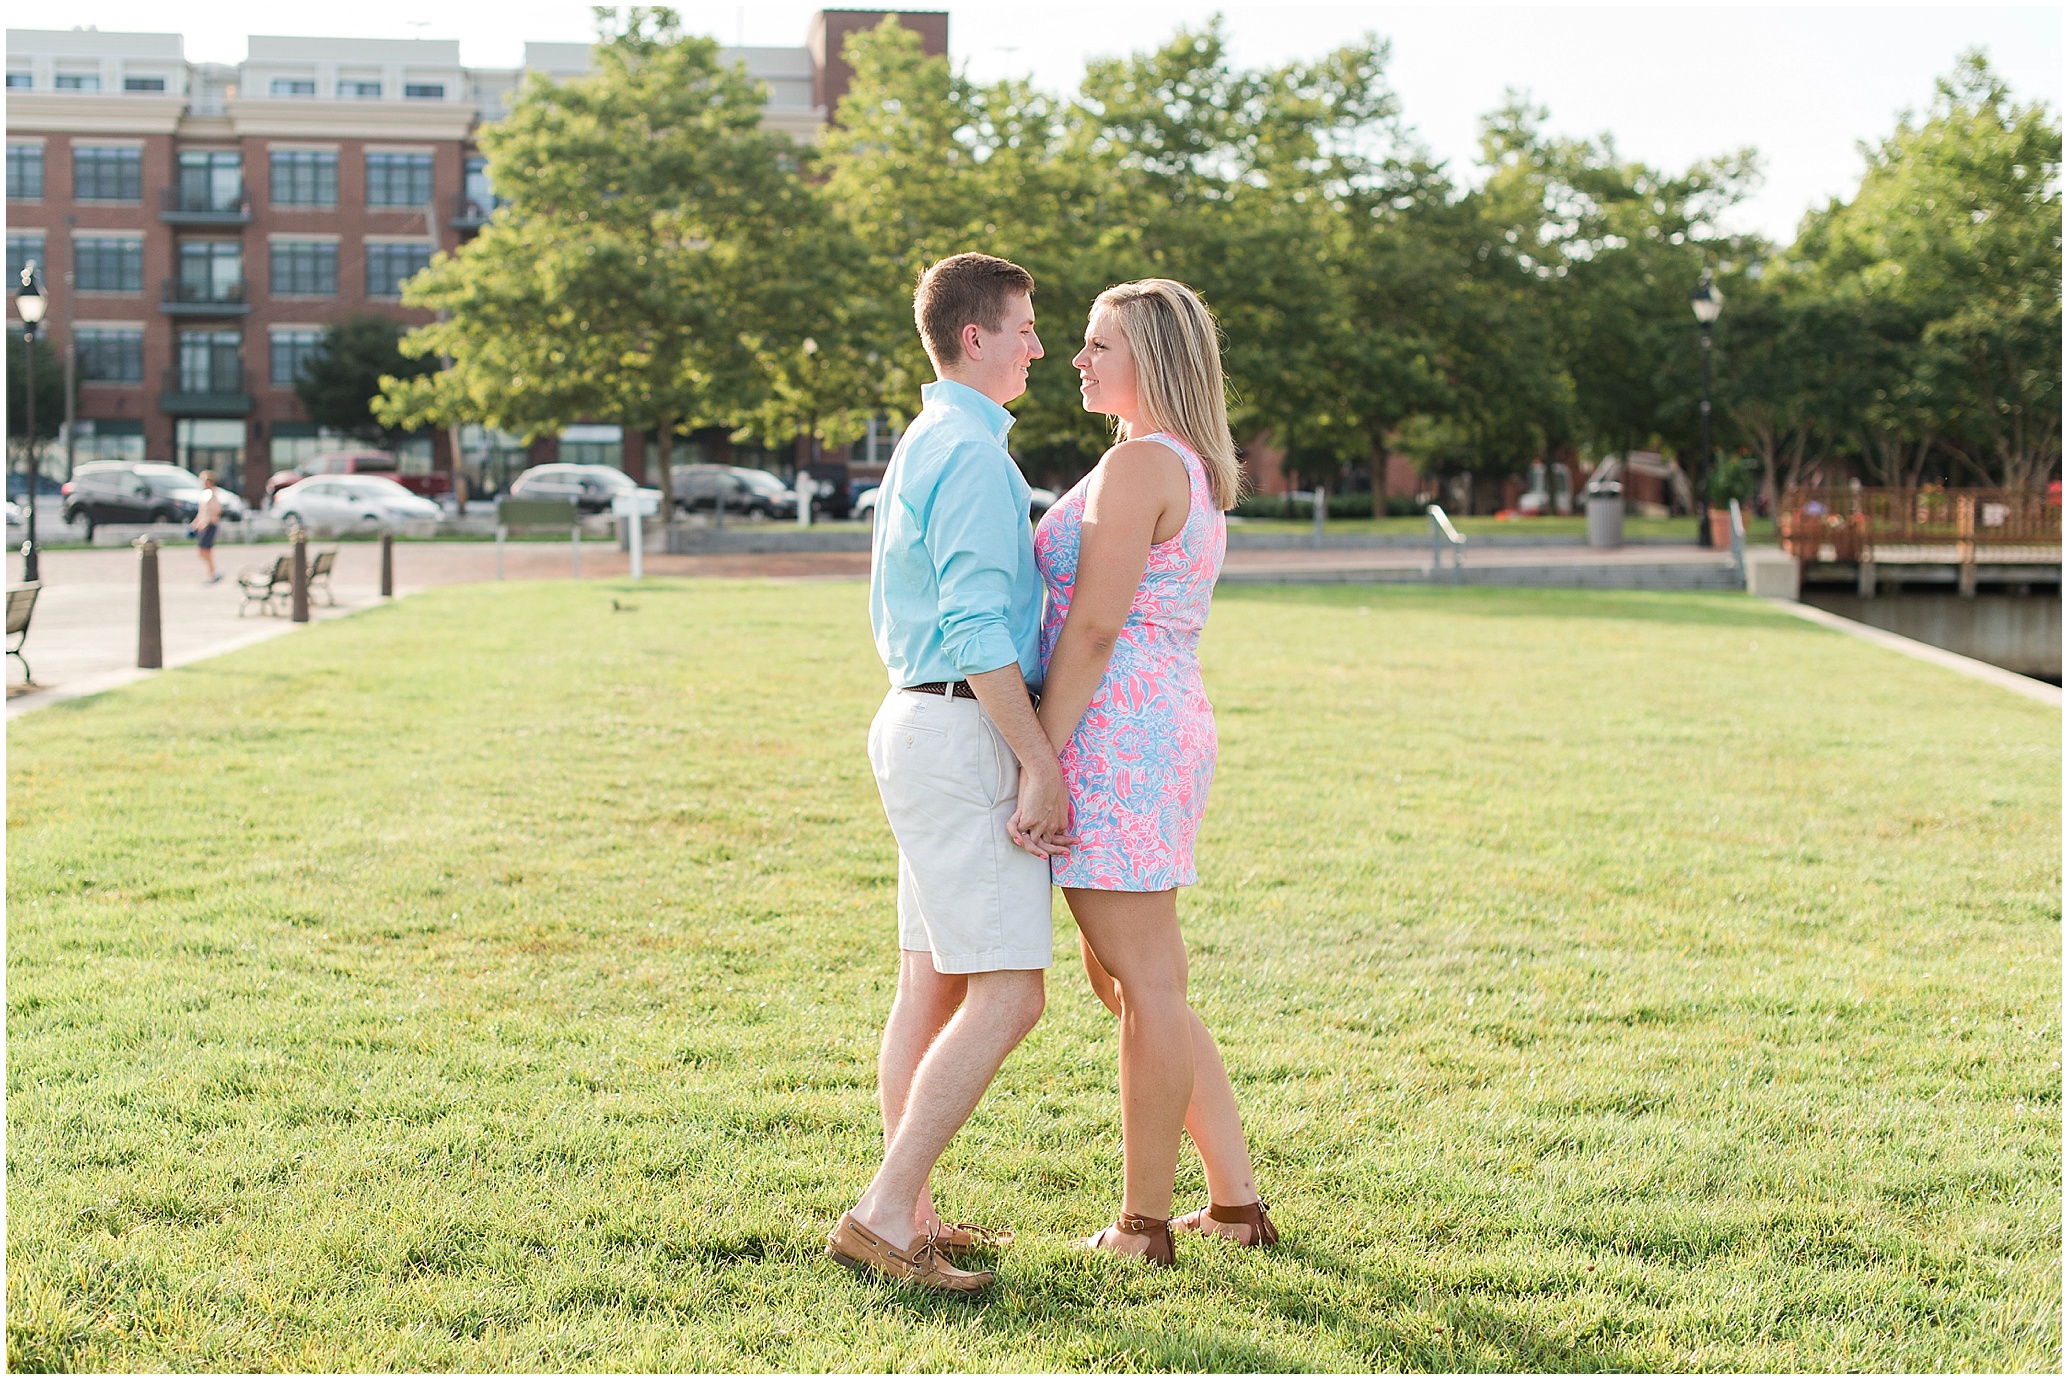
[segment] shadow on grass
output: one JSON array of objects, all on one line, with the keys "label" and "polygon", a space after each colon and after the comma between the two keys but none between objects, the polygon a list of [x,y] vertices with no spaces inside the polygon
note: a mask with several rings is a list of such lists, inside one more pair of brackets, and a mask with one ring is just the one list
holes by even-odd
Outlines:
[{"label": "shadow on grass", "polygon": [[[858,1306],[928,1329],[950,1328],[1006,1347],[1063,1344],[1062,1364],[1094,1371],[1162,1371],[1276,1373],[1334,1369],[1346,1353],[1372,1370],[1602,1372],[1648,1369],[1648,1357],[1607,1340],[1560,1337],[1505,1312],[1499,1302],[1481,1297],[1428,1293],[1428,1283],[1302,1242],[1288,1242],[1261,1257],[1241,1260],[1219,1250],[1194,1250],[1174,1274],[1130,1266],[1114,1270],[1055,1268],[1061,1261],[1029,1261],[1027,1274],[1007,1273],[995,1288],[975,1297],[931,1294],[910,1286],[864,1276],[854,1287],[874,1296]],[[1226,1329],[1174,1323],[1151,1331],[1117,1320],[1127,1308],[1175,1295],[1192,1305],[1221,1303],[1230,1322]],[[1266,1314],[1288,1334],[1329,1339],[1325,1347],[1298,1349],[1274,1345],[1253,1335]],[[1385,1302],[1412,1321],[1407,1327],[1375,1323],[1370,1308],[1348,1308],[1331,1300],[1347,1292],[1364,1303]]]},{"label": "shadow on grass", "polygon": [[1582,619],[1724,627],[1793,628],[1803,626],[1787,615],[1740,594],[1617,590],[1527,589],[1484,587],[1452,587],[1236,585],[1216,589],[1215,601],[1338,606],[1380,605],[1419,612],[1443,612],[1465,617]]}]

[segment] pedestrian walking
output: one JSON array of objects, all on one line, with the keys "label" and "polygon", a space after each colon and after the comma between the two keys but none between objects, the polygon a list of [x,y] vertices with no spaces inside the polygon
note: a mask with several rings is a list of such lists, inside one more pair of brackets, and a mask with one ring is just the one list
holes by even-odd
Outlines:
[{"label": "pedestrian walking", "polygon": [[190,530],[197,540],[198,553],[206,571],[205,584],[218,583],[224,577],[216,566],[213,550],[223,511],[215,473],[210,470],[201,472],[199,478],[204,494],[190,525]]}]

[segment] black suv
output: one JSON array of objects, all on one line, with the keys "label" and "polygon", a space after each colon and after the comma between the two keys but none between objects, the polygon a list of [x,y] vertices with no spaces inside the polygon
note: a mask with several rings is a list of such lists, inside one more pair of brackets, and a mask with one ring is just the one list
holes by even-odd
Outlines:
[{"label": "black suv", "polygon": [[[69,523],[82,526],[89,541],[95,526],[105,523],[114,524],[190,523],[198,511],[203,491],[197,476],[183,469],[164,463],[100,461],[77,465],[72,480],[63,486],[63,518]],[[240,521],[244,514],[243,500],[219,485],[217,490],[225,521]]]}]

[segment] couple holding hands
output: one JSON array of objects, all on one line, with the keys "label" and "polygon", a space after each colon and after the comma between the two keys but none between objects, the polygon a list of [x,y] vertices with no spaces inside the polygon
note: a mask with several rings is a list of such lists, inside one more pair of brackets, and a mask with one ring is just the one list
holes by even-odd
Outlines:
[{"label": "couple holding hands", "polygon": [[[828,1237],[834,1260],[946,1292],[984,1289],[993,1276],[956,1264],[1011,1235],[942,1221],[927,1187],[933,1165],[1044,1008],[1044,972],[1052,962],[1050,884],[1064,888],[1093,990],[1118,1018],[1125,1182],[1119,1218],[1079,1245],[1174,1264],[1173,1230],[1216,1234],[1249,1247],[1278,1239],[1260,1199],[1230,1082],[1213,1039],[1187,1002],[1187,957],[1177,918],[1176,888],[1196,882],[1192,853],[1217,755],[1215,725],[1196,654],[1240,482],[1214,321],[1199,297],[1179,283],[1155,278],[1110,288],[1095,301],[1076,366],[1085,409],[1114,418],[1119,443],[1030,530],[1028,487],[1004,445],[1032,361],[1042,358],[1028,272],[1002,258],[967,253],[929,267],[915,291],[915,319],[937,377],[886,468],[871,551],[870,616],[892,686],[869,732],[870,761],[898,847],[899,979],[878,1062],[885,1158],[866,1191]],[[1189,1131],[1204,1163],[1210,1205],[1173,1220],[1174,1179],[1182,1132]]]}]

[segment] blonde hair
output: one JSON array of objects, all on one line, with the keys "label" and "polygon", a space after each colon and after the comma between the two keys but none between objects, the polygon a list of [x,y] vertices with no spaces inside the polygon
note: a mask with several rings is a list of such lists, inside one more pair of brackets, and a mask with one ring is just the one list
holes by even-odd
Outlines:
[{"label": "blonde hair", "polygon": [[[1189,444],[1202,460],[1212,501],[1223,511],[1233,508],[1240,497],[1243,478],[1228,420],[1226,391],[1217,326],[1211,313],[1197,294],[1180,282],[1158,278],[1120,284],[1106,290],[1092,304],[1111,308],[1135,358],[1138,396],[1146,422],[1156,430],[1172,433]],[[1118,425],[1120,440],[1130,439],[1127,426]]]}]

